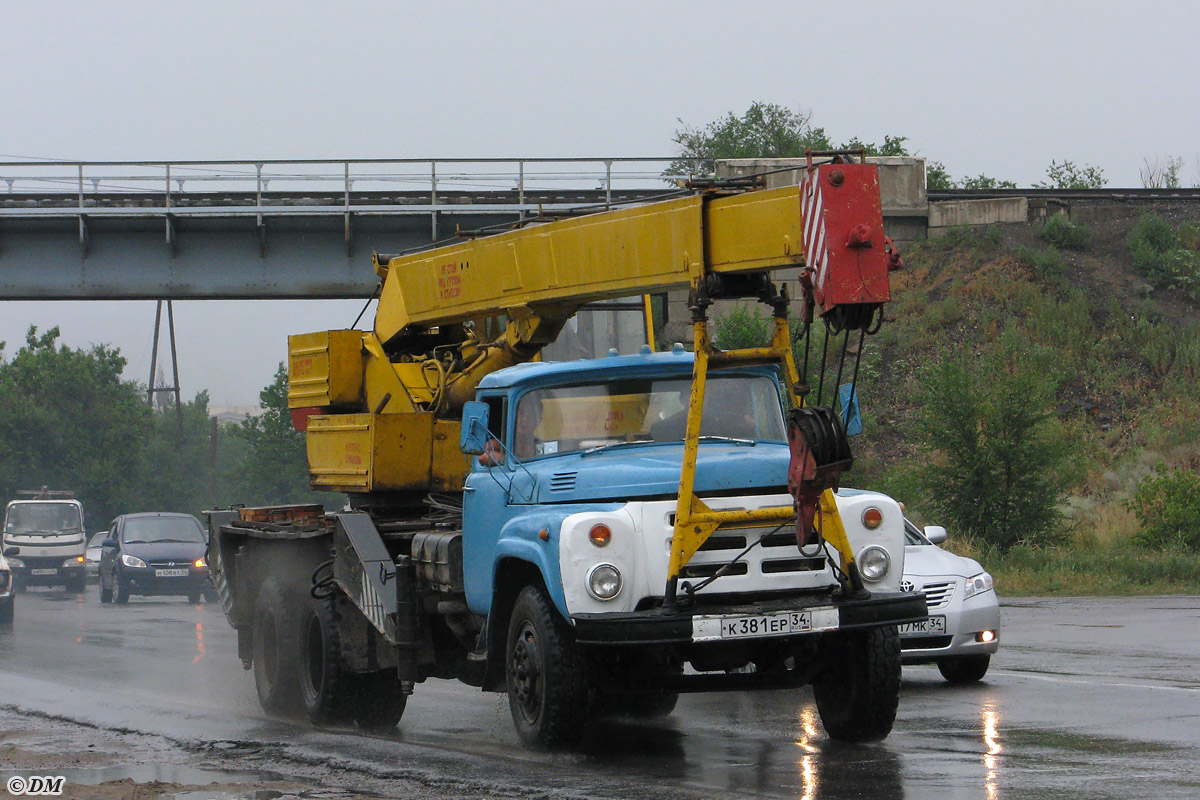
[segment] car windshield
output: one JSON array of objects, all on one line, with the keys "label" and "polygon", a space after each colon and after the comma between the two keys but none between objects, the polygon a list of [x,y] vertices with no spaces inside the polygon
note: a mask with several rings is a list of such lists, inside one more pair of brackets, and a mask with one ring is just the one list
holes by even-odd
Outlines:
[{"label": "car windshield", "polygon": [[204,543],[203,529],[197,519],[186,517],[152,517],[128,519],[125,523],[122,536],[125,543],[177,542],[187,542]]},{"label": "car windshield", "polygon": [[89,550],[94,548],[97,549],[101,548],[103,540],[108,536],[108,531],[102,531],[93,535],[89,541],[87,547]]},{"label": "car windshield", "polygon": [[5,532],[25,534],[33,533],[40,534],[75,533],[82,531],[82,520],[79,506],[72,503],[52,502],[29,502],[10,505],[7,510],[5,525]]},{"label": "car windshield", "polygon": [[[680,442],[684,437],[692,378],[672,379],[624,379],[591,384],[533,390],[523,395],[518,404],[511,450],[520,459],[629,443]],[[701,437],[753,441],[786,441],[780,396],[775,381],[765,375],[709,375],[701,424]]]}]

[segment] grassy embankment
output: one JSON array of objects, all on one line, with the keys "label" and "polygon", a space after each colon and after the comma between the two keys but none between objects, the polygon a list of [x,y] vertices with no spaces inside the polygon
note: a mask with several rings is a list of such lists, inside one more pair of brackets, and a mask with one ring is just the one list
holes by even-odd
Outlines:
[{"label": "grassy embankment", "polygon": [[[880,489],[907,501],[917,522],[940,522],[950,528],[950,549],[976,558],[995,575],[1001,595],[1200,593],[1200,519],[1196,519],[1190,547],[1179,542],[1152,547],[1144,542],[1146,524],[1129,504],[1137,489],[1160,468],[1189,476],[1200,472],[1200,292],[1195,222],[1179,215],[1165,227],[1179,230],[1167,253],[1154,262],[1136,239],[1156,231],[1133,212],[1090,226],[1003,226],[955,232],[908,249],[905,270],[895,274],[888,322],[864,352],[863,407],[868,429],[859,444],[853,485]],[[980,355],[1003,336],[1019,341],[1028,368],[1052,372],[1058,388],[1047,425],[1068,445],[1071,481],[1061,503],[1062,521],[1042,541],[1021,543],[1005,552],[955,532],[950,521],[923,513],[937,487],[921,483],[919,464],[942,456],[922,447],[914,403],[921,366],[963,346]]]},{"label": "grassy embankment", "polygon": [[[1177,541],[1154,547],[1144,542],[1146,523],[1129,504],[1139,486],[1161,469],[1194,475],[1200,468],[1200,285],[1147,267],[1145,248],[1134,244],[1150,228],[1132,214],[1089,228],[1023,225],[954,231],[941,239],[921,243],[906,254],[907,270],[896,274],[890,320],[869,350],[864,399],[868,424],[857,481],[907,499],[916,518],[936,488],[920,483],[919,463],[941,455],[924,449],[918,437],[913,399],[919,366],[962,344],[981,352],[1003,335],[1019,337],[1030,368],[1049,369],[1056,378],[1058,407],[1048,424],[1068,443],[1073,480],[1061,504],[1062,520],[1044,541],[1020,543],[1006,552],[950,531],[949,548],[977,559],[994,575],[1002,595],[1200,593],[1200,535],[1194,529],[1191,548]],[[1195,245],[1186,235],[1195,225],[1184,221],[1170,257],[1196,268]],[[1181,241],[1193,254],[1177,252]]]}]

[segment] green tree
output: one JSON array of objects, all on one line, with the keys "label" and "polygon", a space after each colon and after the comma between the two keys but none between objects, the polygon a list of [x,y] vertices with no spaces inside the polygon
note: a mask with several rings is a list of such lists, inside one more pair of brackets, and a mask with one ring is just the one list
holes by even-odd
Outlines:
[{"label": "green tree", "polygon": [[138,385],[121,379],[126,360],[114,349],[98,344],[85,351],[58,344],[59,330],[56,326],[39,335],[36,326],[29,329],[24,346],[7,362],[0,363],[0,494],[10,499],[15,489],[46,487],[72,490],[84,503],[89,526],[103,525],[116,514],[128,510],[127,505],[136,494],[143,471],[143,445],[151,414]]},{"label": "green tree", "polygon": [[287,403],[287,372],[285,364],[279,363],[273,382],[260,391],[260,407],[265,410],[260,416],[247,418],[236,432],[245,445],[245,457],[235,466],[233,478],[234,491],[245,505],[261,505],[336,501],[330,493],[316,492],[309,489],[305,435],[294,428]]},{"label": "green tree", "polygon": [[841,145],[839,149],[863,149],[867,156],[911,156],[904,143],[908,141],[907,137],[898,137],[886,135],[883,145],[862,142],[857,136]]},{"label": "green tree", "polygon": [[948,351],[922,371],[917,403],[921,409],[918,426],[926,444],[925,464],[916,470],[926,503],[963,533],[1004,550],[1021,543],[1052,541],[1061,518],[1057,503],[1072,479],[1069,445],[1050,414],[1056,386],[1048,370],[1029,364],[1012,341],[1007,342],[981,357],[968,348]]},{"label": "green tree", "polygon": [[710,174],[714,172],[716,159],[743,158],[778,158],[803,156],[807,149],[826,150],[832,147],[825,130],[811,126],[811,115],[795,111],[780,105],[755,101],[741,117],[731,112],[701,128],[693,128],[679,120],[682,127],[676,130],[673,140],[680,150],[680,159],[671,163],[663,173],[669,175]]},{"label": "green tree", "polygon": [[994,178],[982,173],[980,175],[972,177],[965,177],[956,185],[960,188],[985,190],[994,189],[1017,189],[1016,182]]},{"label": "green tree", "polygon": [[1107,185],[1107,180],[1104,176],[1102,169],[1086,164],[1077,165],[1071,161],[1065,159],[1061,164],[1053,159],[1047,170],[1047,181],[1039,182],[1034,184],[1035,188],[1064,189],[1091,189],[1100,188]]},{"label": "green tree", "polygon": [[929,160],[926,164],[926,183],[927,189],[952,189],[957,187],[950,174],[946,169],[942,162],[934,160]]}]

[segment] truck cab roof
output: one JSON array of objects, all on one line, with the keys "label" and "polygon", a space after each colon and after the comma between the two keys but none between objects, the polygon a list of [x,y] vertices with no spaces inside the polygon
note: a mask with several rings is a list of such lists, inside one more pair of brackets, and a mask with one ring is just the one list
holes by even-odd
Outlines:
[{"label": "truck cab roof", "polygon": [[504,389],[561,383],[566,379],[586,381],[603,380],[606,375],[633,376],[674,377],[691,375],[695,354],[678,347],[668,352],[646,352],[630,355],[611,355],[600,358],[558,362],[527,362],[490,373],[478,383],[479,390]]}]

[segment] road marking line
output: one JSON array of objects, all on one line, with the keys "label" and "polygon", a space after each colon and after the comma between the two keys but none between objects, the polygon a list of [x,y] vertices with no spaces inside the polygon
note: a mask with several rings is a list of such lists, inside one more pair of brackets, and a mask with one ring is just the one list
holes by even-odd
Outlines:
[{"label": "road marking line", "polygon": [[1081,684],[1091,686],[1105,686],[1119,688],[1136,688],[1194,693],[1200,693],[1200,687],[1191,687],[1156,685],[1152,684],[1086,680],[1078,680],[1020,671],[1008,670],[992,670],[993,674],[1015,676],[1050,682],[1073,684]]}]

